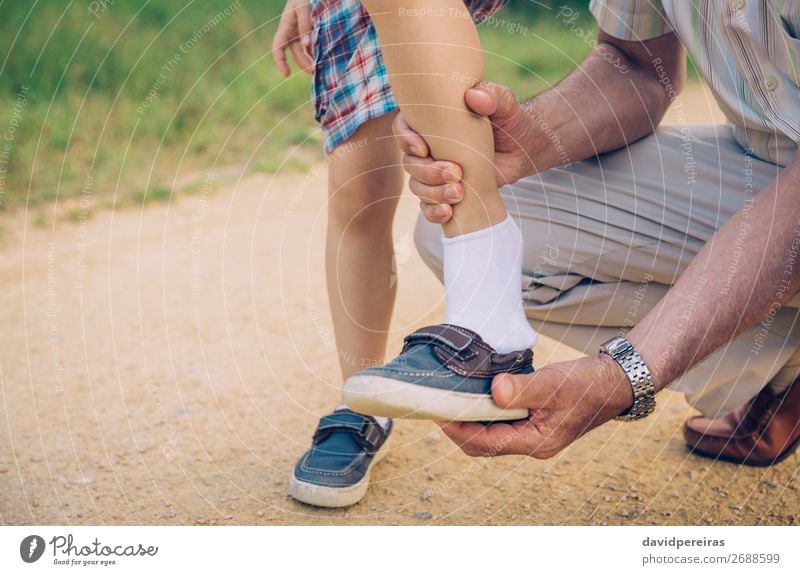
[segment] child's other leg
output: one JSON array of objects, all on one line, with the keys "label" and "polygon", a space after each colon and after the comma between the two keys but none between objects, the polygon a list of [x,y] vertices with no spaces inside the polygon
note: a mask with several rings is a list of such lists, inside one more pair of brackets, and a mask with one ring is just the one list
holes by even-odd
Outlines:
[{"label": "child's other leg", "polygon": [[444,225],[444,279],[447,296],[445,322],[474,330],[500,353],[507,353],[532,347],[537,337],[525,318],[521,300],[522,237],[516,224],[508,215],[497,191],[494,166],[493,134],[489,121],[470,112],[464,102],[464,91],[484,78],[483,56],[475,25],[469,17],[462,0],[406,0],[400,5],[393,0],[362,0],[376,27],[392,91],[408,123],[425,137],[435,158],[457,162],[463,167],[464,199],[455,207],[453,220]]},{"label": "child's other leg", "polygon": [[326,271],[329,299],[341,371],[345,379],[357,371],[383,362],[389,325],[395,300],[396,282],[392,276],[393,245],[392,238],[392,224],[403,183],[400,153],[392,136],[391,125],[394,113],[363,123],[352,137],[330,154],[328,223],[326,245]]}]

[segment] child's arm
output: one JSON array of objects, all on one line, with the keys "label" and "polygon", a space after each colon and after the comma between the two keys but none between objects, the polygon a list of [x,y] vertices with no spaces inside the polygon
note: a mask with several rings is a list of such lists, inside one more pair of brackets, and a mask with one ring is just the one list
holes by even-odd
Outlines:
[{"label": "child's arm", "polygon": [[308,0],[287,0],[278,28],[273,39],[272,50],[273,59],[284,77],[288,77],[291,73],[286,56],[286,50],[289,49],[297,66],[307,73],[311,73],[313,58],[311,51],[311,8]]},{"label": "child's arm", "polygon": [[406,120],[428,142],[433,158],[454,161],[463,168],[464,199],[455,207],[453,219],[444,225],[445,234],[450,237],[486,228],[503,221],[508,215],[497,191],[493,161],[494,153],[492,128],[488,120],[469,111],[464,102],[464,92],[482,80],[484,75],[483,55],[476,28],[462,0],[404,0],[401,7],[395,0],[362,0],[376,27],[392,90]]}]

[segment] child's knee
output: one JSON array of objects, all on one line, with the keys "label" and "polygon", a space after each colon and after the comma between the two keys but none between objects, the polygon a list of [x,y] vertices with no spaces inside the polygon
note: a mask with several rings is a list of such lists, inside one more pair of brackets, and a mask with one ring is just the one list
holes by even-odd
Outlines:
[{"label": "child's knee", "polygon": [[[353,233],[370,233],[375,230],[381,231],[390,230],[396,206],[396,199],[382,197],[375,193],[376,186],[371,184],[367,181],[361,181],[342,186],[331,190],[328,204],[328,216],[330,224]],[[363,177],[358,180],[369,180]]]}]

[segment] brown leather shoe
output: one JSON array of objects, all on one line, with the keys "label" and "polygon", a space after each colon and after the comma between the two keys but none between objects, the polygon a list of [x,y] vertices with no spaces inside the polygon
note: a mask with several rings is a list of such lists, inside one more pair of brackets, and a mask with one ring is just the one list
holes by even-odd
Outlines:
[{"label": "brown leather shoe", "polygon": [[699,455],[754,466],[767,466],[780,462],[794,451],[800,442],[800,380],[796,380],[782,395],[776,395],[766,388],[746,404],[728,415],[715,419],[698,416],[691,418],[684,423],[684,437],[691,451]]}]

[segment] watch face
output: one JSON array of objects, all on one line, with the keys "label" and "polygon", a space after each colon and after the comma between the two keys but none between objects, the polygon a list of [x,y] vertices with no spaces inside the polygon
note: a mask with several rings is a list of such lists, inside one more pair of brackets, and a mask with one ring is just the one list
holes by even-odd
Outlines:
[{"label": "watch face", "polygon": [[627,341],[622,338],[618,336],[604,343],[601,348],[611,355],[615,355],[621,351],[626,345],[629,345]]}]

